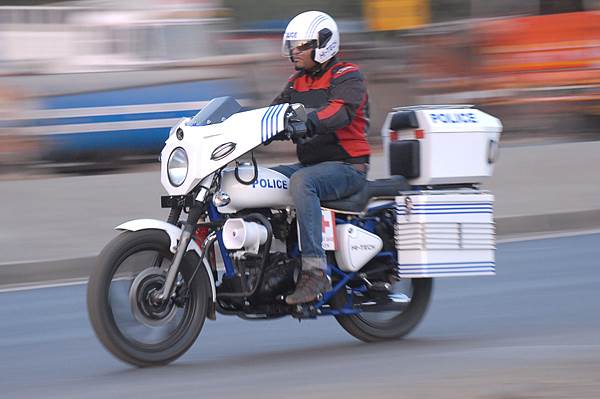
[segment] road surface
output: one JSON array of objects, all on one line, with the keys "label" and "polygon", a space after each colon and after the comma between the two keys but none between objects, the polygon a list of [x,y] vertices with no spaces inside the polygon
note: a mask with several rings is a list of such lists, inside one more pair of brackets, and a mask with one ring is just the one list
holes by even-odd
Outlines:
[{"label": "road surface", "polygon": [[600,395],[600,273],[600,234],[500,244],[497,254],[497,277],[436,279],[431,307],[422,324],[405,340],[378,344],[364,344],[347,335],[330,317],[301,323],[290,318],[267,322],[251,322],[219,315],[216,322],[208,321],[197,342],[185,356],[166,368],[136,369],[118,361],[101,347],[89,325],[85,308],[85,284],[0,293],[0,397],[5,398],[163,398],[172,397],[223,398],[388,398],[503,399],[558,398],[597,399]]}]

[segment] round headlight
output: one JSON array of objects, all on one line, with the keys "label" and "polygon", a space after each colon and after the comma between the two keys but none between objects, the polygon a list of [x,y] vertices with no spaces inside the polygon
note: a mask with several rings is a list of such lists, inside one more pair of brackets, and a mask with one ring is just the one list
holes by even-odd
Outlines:
[{"label": "round headlight", "polygon": [[183,148],[179,147],[174,149],[170,155],[167,165],[167,169],[168,177],[170,182],[173,186],[178,187],[185,181],[187,175],[188,169],[188,160],[186,152]]}]

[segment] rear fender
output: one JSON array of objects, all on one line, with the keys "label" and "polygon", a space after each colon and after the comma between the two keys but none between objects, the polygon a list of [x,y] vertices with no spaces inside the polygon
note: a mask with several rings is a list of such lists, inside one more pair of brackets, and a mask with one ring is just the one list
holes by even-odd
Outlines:
[{"label": "rear fender", "polygon": [[[175,254],[178,242],[182,233],[182,229],[172,224],[163,221],[151,219],[138,219],[136,220],[132,220],[115,227],[116,230],[137,231],[152,229],[161,230],[166,232],[170,239],[170,251]],[[210,265],[206,257],[203,262],[203,263],[210,281],[212,297],[214,303],[216,300],[216,288],[215,283]],[[195,251],[200,258],[202,255],[202,251],[196,242],[192,239],[187,247],[188,251]]]}]

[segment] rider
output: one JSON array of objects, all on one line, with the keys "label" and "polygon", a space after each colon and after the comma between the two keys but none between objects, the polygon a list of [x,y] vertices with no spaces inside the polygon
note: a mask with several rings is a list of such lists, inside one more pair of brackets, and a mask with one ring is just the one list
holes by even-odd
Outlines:
[{"label": "rider", "polygon": [[336,55],[339,50],[340,40],[337,25],[329,15],[316,11],[310,11],[299,14],[291,20],[285,31],[283,39],[283,52],[292,62],[297,72],[290,77],[284,89],[272,103],[303,103],[307,112],[307,138],[297,140],[297,155],[300,163],[279,166],[274,169],[290,178],[290,189],[296,209],[302,253],[302,271],[294,293],[286,297],[287,304],[297,304],[313,301],[322,293],[331,288],[331,283],[326,271],[327,267],[325,252],[322,247],[322,221],[320,201],[330,201],[349,196],[359,191],[366,183],[370,151],[366,136],[369,125],[368,98],[363,75],[355,64],[337,61]]}]

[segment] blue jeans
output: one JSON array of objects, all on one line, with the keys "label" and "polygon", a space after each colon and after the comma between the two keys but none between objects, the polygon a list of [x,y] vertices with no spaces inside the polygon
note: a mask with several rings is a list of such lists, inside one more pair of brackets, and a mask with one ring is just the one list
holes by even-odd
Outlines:
[{"label": "blue jeans", "polygon": [[325,252],[322,247],[322,218],[320,201],[330,201],[347,197],[359,191],[366,183],[366,173],[358,171],[350,164],[339,161],[330,161],[306,166],[299,163],[290,165],[282,165],[271,168],[290,178],[290,189],[296,210],[302,250],[302,266],[303,270],[318,268],[325,270],[327,266]]}]

